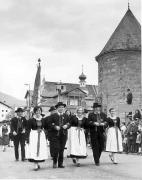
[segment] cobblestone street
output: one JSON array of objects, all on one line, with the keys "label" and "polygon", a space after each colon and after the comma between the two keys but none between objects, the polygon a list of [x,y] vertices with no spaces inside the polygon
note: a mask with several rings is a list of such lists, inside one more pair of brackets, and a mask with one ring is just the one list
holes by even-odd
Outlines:
[{"label": "cobblestone street", "polygon": [[119,154],[118,157],[119,164],[117,165],[113,165],[110,161],[108,157],[108,153],[105,152],[102,154],[100,167],[95,166],[93,161],[91,149],[89,147],[88,150],[88,158],[80,161],[81,163],[81,167],[75,167],[72,162],[71,159],[66,158],[66,151],[65,154],[65,160],[64,165],[67,167],[64,169],[58,169],[60,168],[54,169],[52,167],[52,162],[50,159],[43,163],[41,163],[41,170],[37,171],[33,171],[33,164],[26,161],[27,162],[20,162],[22,161],[16,162],[14,160],[14,155],[13,148],[8,148],[6,152],[2,152],[2,149],[0,152],[0,174],[1,174],[0,178],[3,179],[84,179],[109,180],[113,179],[118,180],[125,180],[129,179],[130,180],[134,179],[133,180],[137,179],[138,180],[142,179],[142,169],[141,171],[142,163],[142,156],[135,155],[131,155]]}]

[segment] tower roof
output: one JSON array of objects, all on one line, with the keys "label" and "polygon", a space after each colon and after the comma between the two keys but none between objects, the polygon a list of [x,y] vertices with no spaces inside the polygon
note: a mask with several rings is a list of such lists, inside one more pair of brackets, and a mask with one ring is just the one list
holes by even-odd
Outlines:
[{"label": "tower roof", "polygon": [[79,77],[80,80],[83,81],[81,80],[85,81],[86,79],[86,75],[84,75],[83,71],[82,73]]},{"label": "tower roof", "polygon": [[124,16],[117,27],[112,35],[105,46],[101,52],[96,58],[101,55],[108,52],[120,50],[141,50],[141,27],[139,23],[129,8],[128,9]]}]

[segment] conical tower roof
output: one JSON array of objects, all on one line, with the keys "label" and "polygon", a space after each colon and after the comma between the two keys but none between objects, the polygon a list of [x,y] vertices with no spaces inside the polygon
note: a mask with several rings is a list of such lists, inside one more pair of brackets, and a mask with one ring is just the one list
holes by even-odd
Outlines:
[{"label": "conical tower roof", "polygon": [[109,52],[120,50],[141,50],[141,27],[139,23],[129,8],[128,9],[126,13],[122,19],[112,35],[105,46],[101,52],[96,58],[96,60],[99,56]]}]

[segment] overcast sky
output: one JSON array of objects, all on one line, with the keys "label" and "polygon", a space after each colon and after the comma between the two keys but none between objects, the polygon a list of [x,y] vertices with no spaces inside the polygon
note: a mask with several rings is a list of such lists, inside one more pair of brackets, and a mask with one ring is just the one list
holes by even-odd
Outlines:
[{"label": "overcast sky", "polygon": [[[78,77],[81,73],[82,69],[82,63],[84,66],[84,73],[87,75],[87,84],[97,84],[98,82],[97,62],[95,61],[94,57],[98,55],[105,45],[111,35],[126,12],[128,5],[128,0],[0,0],[0,84],[0,91],[22,99],[23,99],[27,88],[24,84],[29,82],[33,88],[34,81],[37,68],[37,62],[38,58],[41,58],[42,74],[42,79],[44,76],[47,81],[57,81],[78,83],[79,81]],[[130,8],[140,23],[140,0],[130,0]]]}]

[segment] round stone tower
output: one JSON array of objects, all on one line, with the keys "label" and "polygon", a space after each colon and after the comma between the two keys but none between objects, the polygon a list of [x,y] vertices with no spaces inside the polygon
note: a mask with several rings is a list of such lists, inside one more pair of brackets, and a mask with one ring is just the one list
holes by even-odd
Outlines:
[{"label": "round stone tower", "polygon": [[[141,97],[141,27],[139,23],[129,8],[126,13],[105,46],[101,52],[96,58],[96,60],[98,63],[98,83],[99,88],[98,92],[99,92],[98,96],[100,97],[103,108],[108,110],[112,107],[116,108],[117,113],[120,117],[124,118],[128,112],[133,112],[137,109],[140,109],[142,100]],[[132,93],[132,103],[127,103],[127,92],[129,88]]]}]

